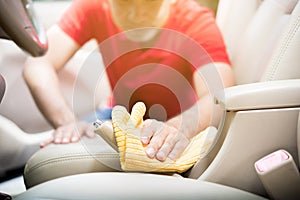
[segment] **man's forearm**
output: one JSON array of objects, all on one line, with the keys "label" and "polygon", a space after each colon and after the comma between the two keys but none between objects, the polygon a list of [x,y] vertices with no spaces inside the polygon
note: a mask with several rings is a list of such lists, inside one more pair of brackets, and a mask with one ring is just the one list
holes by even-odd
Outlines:
[{"label": "man's forearm", "polygon": [[44,63],[40,63],[40,65],[36,62],[31,62],[26,67],[24,71],[24,77],[26,82],[39,109],[44,116],[53,127],[56,128],[60,126],[69,122],[74,121],[75,118],[73,113],[67,104],[61,92],[59,85],[59,81],[55,70],[50,66]]},{"label": "man's forearm", "polygon": [[[216,126],[218,125],[220,114],[221,116],[221,109],[216,105],[214,103],[210,95],[207,95],[203,97],[196,103],[190,108],[179,115],[167,121],[167,124],[171,125],[176,128],[181,132],[182,132],[189,138],[191,138],[211,125]],[[213,117],[217,117],[217,120],[212,120]]]},{"label": "man's forearm", "polygon": [[189,138],[194,136],[205,129],[209,126],[218,126],[222,112],[222,108],[218,105],[215,104],[213,100],[205,79],[201,76],[202,72],[201,70],[209,69],[210,74],[205,73],[211,77],[209,78],[216,78],[216,80],[221,79],[224,88],[229,87],[234,85],[234,76],[233,72],[231,68],[228,64],[224,63],[210,63],[198,69],[194,74],[194,82],[199,99],[198,102],[189,109],[185,111],[181,114],[169,120],[167,123],[178,129],[179,131],[183,133]]},{"label": "man's forearm", "polygon": [[62,96],[63,95],[55,95],[56,92],[47,92],[46,96],[42,91],[36,90],[37,91],[33,92],[33,96],[38,107],[44,116],[53,127],[56,128],[63,125],[74,121],[75,117],[73,113],[69,107],[65,102],[65,101]]}]

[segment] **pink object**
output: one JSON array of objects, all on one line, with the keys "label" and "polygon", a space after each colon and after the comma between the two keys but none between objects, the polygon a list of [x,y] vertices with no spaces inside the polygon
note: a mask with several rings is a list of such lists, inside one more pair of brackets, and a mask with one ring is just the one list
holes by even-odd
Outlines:
[{"label": "pink object", "polygon": [[279,150],[266,156],[259,160],[255,163],[256,169],[260,172],[264,172],[269,170],[279,165],[285,161],[289,159],[289,156],[287,152],[283,150]]}]

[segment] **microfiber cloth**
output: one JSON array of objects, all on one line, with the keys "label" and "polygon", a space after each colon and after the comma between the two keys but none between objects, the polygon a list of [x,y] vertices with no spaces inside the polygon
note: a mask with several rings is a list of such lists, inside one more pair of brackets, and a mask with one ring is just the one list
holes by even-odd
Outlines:
[{"label": "microfiber cloth", "polygon": [[204,131],[196,135],[191,141],[189,145],[177,160],[172,160],[168,158],[163,162],[159,161],[154,158],[149,158],[146,154],[144,149],[148,147],[142,144],[140,137],[141,130],[143,123],[143,117],[145,113],[146,109],[144,103],[138,101],[133,107],[130,115],[124,106],[115,106],[112,111],[112,125],[120,156],[120,160],[121,166],[124,171],[132,171],[155,172],[175,172],[182,173],[186,171],[194,165],[201,157],[211,145],[213,139],[206,139],[212,137],[207,137],[208,131]]}]

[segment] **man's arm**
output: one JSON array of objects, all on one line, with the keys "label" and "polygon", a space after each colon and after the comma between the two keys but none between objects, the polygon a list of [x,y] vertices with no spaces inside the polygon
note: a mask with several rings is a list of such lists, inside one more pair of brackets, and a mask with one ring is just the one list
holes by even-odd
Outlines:
[{"label": "man's arm", "polygon": [[[37,58],[29,57],[25,63],[25,67],[23,73],[24,78],[38,107],[44,116],[55,129],[53,138],[40,145],[44,146],[51,142],[60,143],[67,143],[71,141],[77,141],[79,138],[75,132],[75,128],[76,118],[74,114],[65,100],[60,89],[58,77],[57,73],[61,70],[68,61],[80,47],[79,45],[66,34],[57,26],[53,26],[47,33],[49,48],[46,54],[42,57]],[[77,127],[81,133],[87,130],[87,125],[82,123],[81,127]]]},{"label": "man's arm", "polygon": [[[220,116],[221,108],[214,104],[210,96],[208,87],[203,79],[199,76],[198,71],[194,73],[194,82],[199,98],[198,102],[189,109],[177,116],[169,120],[165,123],[154,120],[147,120],[145,121],[141,139],[144,144],[149,144],[145,151],[150,158],[155,158],[163,162],[168,157],[174,160],[181,154],[188,145],[191,139],[191,138],[211,125],[216,126],[218,125],[219,120],[211,120],[214,115]],[[231,68],[228,64],[222,63],[214,63],[218,72],[220,78],[221,78],[224,88],[229,87],[234,85],[234,76]]]}]

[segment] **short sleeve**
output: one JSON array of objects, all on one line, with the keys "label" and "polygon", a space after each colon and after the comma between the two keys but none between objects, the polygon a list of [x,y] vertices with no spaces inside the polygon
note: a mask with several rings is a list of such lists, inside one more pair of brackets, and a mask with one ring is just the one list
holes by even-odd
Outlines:
[{"label": "short sleeve", "polygon": [[217,25],[213,14],[211,10],[205,9],[201,15],[197,18],[196,18],[187,31],[187,34],[192,38],[201,44],[201,45],[205,50],[213,62],[221,62],[225,63],[230,64],[230,63],[224,42],[221,32],[218,26]]},{"label": "short sleeve", "polygon": [[182,46],[184,48],[183,51],[188,52],[190,58],[193,62],[194,69],[198,68],[208,63],[215,62],[221,62],[225,63],[230,64],[229,58],[226,49],[222,34],[216,22],[214,14],[211,10],[205,7],[201,6],[196,2],[191,0],[177,0],[177,4],[175,4],[175,10],[172,23],[173,27],[178,29],[189,38],[189,42],[185,42]]},{"label": "short sleeve", "polygon": [[95,6],[92,6],[97,2],[93,0],[74,0],[71,5],[70,5],[62,16],[58,23],[58,26],[76,42],[80,45],[82,45],[91,39],[95,36],[93,23],[95,23],[93,20],[93,14]]}]

